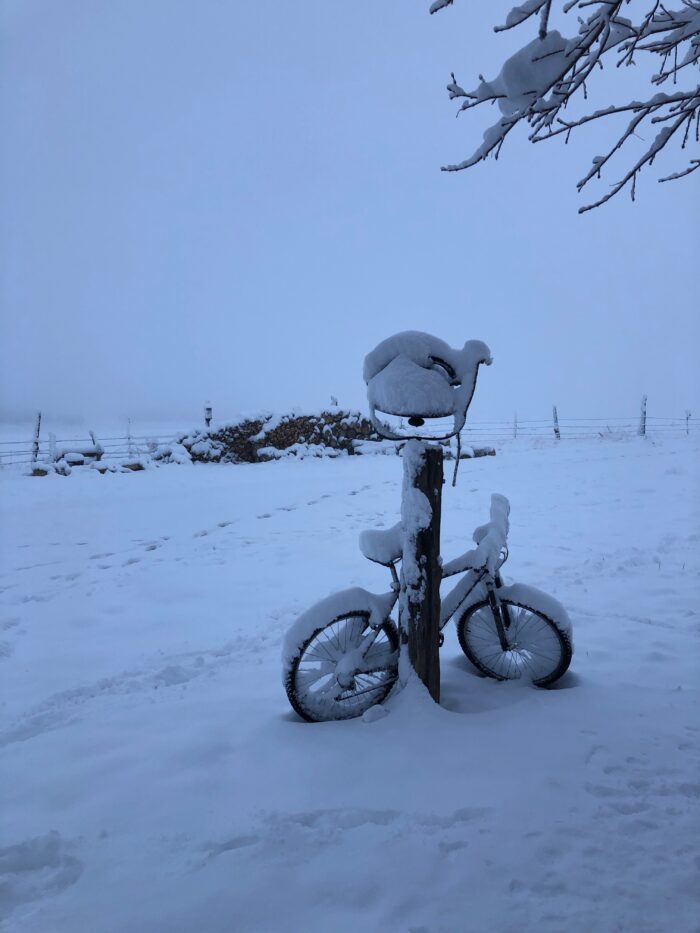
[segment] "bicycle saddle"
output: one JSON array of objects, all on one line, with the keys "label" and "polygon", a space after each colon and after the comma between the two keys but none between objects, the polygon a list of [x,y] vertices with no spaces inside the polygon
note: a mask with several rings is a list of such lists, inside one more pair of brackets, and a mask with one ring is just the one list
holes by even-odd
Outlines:
[{"label": "bicycle saddle", "polygon": [[359,546],[362,553],[367,559],[385,566],[389,566],[401,558],[403,551],[401,528],[401,521],[391,528],[387,529],[372,529],[361,532],[359,539]]}]

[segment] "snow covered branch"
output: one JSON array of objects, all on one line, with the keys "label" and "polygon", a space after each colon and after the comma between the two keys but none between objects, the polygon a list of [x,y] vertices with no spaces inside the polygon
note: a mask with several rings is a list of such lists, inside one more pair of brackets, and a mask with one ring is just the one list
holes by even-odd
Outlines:
[{"label": "snow covered branch", "polygon": [[[652,141],[603,197],[579,209],[581,213],[605,203],[628,185],[634,201],[637,177],[642,168],[652,165],[660,151],[674,139],[682,150],[700,142],[700,84],[693,69],[700,67],[700,0],[681,0],[682,8],[670,11],[658,0],[635,22],[621,15],[633,0],[560,0],[559,19],[576,12],[579,27],[570,39],[550,27],[553,0],[527,0],[510,10],[503,25],[494,27],[496,32],[513,29],[537,16],[537,35],[507,60],[494,80],[488,81],[480,74],[478,86],[467,91],[452,74],[447,88],[450,99],[462,101],[458,113],[489,103],[498,105],[501,117],[485,131],[482,142],[466,160],[442,167],[444,171],[461,171],[493,155],[496,159],[507,136],[520,122],[528,126],[528,139],[536,143],[564,133],[567,143],[572,132],[587,123],[627,112],[633,116],[625,128],[616,132],[608,153],[593,159],[592,166],[577,185],[579,192],[593,179],[600,179],[602,170],[632,137],[638,138],[644,126],[655,131]],[[588,87],[614,53],[617,67],[634,65],[642,53],[659,56],[658,67],[648,80],[657,87],[670,79],[675,86],[681,79],[690,82],[687,90],[670,93],[658,93],[645,100],[616,104],[567,120],[562,113],[574,100],[587,99]],[[688,166],[657,180],[662,182],[684,177],[699,168],[700,160],[690,159]],[[453,0],[439,0],[430,7],[431,14],[451,4]]]}]

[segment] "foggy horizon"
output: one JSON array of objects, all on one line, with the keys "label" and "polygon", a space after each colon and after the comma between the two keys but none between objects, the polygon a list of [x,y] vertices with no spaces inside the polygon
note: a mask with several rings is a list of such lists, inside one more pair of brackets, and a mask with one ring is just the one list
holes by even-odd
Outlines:
[{"label": "foggy horizon", "polygon": [[[199,420],[206,399],[222,421],[242,413],[323,408],[334,394],[341,406],[366,411],[363,356],[390,333],[410,329],[429,331],[456,347],[474,338],[490,344],[495,364],[481,374],[469,419],[548,418],[553,402],[570,417],[634,417],[646,392],[651,414],[677,417],[700,408],[697,305],[692,278],[697,265],[699,175],[659,186],[656,170],[642,172],[634,205],[626,194],[581,217],[575,183],[613,134],[606,124],[583,129],[566,147],[559,139],[533,146],[515,132],[498,159],[457,174],[440,173],[440,165],[468,156],[491,118],[456,114],[444,88],[452,68],[466,85],[479,70],[490,76],[521,38],[492,34],[502,10],[454,8],[431,18],[423,6],[357,4],[349,8],[201,4],[195,17],[185,2],[83,6],[73,0],[57,6],[5,1],[0,16],[6,79],[0,91],[0,116],[4,129],[0,167],[0,224],[2,327],[0,413],[5,421],[27,421],[38,408],[55,420]],[[677,152],[660,154],[661,169],[677,169],[684,157]],[[634,75],[610,76],[624,86]]]}]

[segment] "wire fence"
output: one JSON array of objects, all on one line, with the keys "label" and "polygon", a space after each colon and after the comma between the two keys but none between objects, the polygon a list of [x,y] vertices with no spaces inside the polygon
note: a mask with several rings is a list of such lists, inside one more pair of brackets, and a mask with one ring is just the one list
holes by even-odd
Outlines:
[{"label": "wire fence", "polygon": [[[462,445],[499,444],[537,439],[563,443],[572,440],[599,439],[617,440],[630,439],[640,435],[657,439],[700,436],[700,419],[687,416],[679,417],[645,416],[642,423],[639,416],[631,418],[620,417],[604,418],[521,419],[516,416],[511,421],[488,421],[468,422],[462,432]],[[45,462],[51,459],[55,451],[76,451],[93,446],[90,436],[48,439],[42,435],[37,446],[31,437],[14,440],[0,440],[0,468],[11,466],[27,466],[36,461]],[[96,438],[103,451],[103,459],[112,460],[144,456],[156,446],[174,442],[175,433],[168,434],[126,435]]]},{"label": "wire fence", "polygon": [[[93,445],[90,437],[73,437],[71,438],[56,438],[53,443],[41,437],[37,447],[32,439],[12,440],[0,440],[0,468],[7,466],[25,466],[37,462],[46,462],[51,460],[54,447],[56,451],[78,452]],[[100,446],[103,450],[103,459],[114,460],[144,456],[155,446],[172,443],[174,439],[174,434],[162,435],[138,435],[97,438]]]},{"label": "wire fence", "polygon": [[528,438],[547,438],[557,441],[584,439],[620,439],[638,436],[657,437],[679,437],[697,435],[700,431],[700,418],[685,417],[663,417],[646,415],[643,427],[639,416],[632,418],[619,417],[611,418],[559,418],[556,422],[552,419],[524,419],[514,418],[511,422],[498,421],[468,422],[462,434],[463,443],[515,441]]}]

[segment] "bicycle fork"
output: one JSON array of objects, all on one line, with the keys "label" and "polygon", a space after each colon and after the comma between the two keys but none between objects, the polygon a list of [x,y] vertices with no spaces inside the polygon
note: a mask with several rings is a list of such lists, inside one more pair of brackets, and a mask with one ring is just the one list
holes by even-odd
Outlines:
[{"label": "bicycle fork", "polygon": [[508,640],[508,630],[511,624],[510,612],[508,606],[500,601],[497,594],[497,589],[503,585],[499,574],[497,572],[493,582],[489,581],[486,583],[488,600],[493,616],[502,650],[507,651],[511,650],[511,646]]},{"label": "bicycle fork", "polygon": [[371,673],[373,669],[366,667],[366,656],[374,645],[381,628],[377,626],[370,629],[359,645],[352,651],[345,653],[336,664],[335,673],[335,678],[339,686],[343,689],[350,689],[355,683],[356,674]]}]

